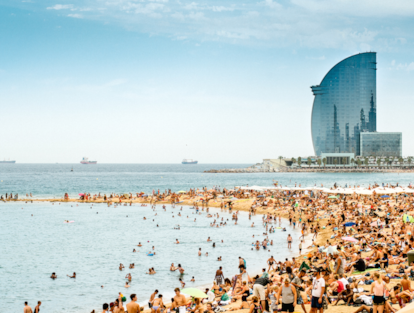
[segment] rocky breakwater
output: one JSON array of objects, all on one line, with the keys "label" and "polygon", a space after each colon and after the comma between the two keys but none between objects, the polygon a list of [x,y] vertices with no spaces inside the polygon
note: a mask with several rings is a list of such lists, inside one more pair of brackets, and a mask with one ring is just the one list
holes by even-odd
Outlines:
[{"label": "rocky breakwater", "polygon": [[238,169],[222,169],[218,170],[214,169],[204,171],[204,173],[254,173],[273,172],[277,172],[277,170],[275,169],[263,169],[245,168],[240,168]]}]

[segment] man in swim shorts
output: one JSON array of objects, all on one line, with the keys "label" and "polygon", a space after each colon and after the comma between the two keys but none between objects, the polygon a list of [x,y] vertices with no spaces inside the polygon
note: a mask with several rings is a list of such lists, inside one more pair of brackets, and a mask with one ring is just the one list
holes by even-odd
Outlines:
[{"label": "man in swim shorts", "polygon": [[175,288],[174,290],[176,295],[173,297],[174,301],[171,306],[171,310],[176,309],[179,311],[185,312],[186,310],[186,299],[184,295],[180,293],[180,289],[179,288]]},{"label": "man in swim shorts", "polygon": [[158,290],[156,290],[151,294],[148,304],[150,309],[151,307],[152,309],[153,302],[157,293],[158,293]]}]

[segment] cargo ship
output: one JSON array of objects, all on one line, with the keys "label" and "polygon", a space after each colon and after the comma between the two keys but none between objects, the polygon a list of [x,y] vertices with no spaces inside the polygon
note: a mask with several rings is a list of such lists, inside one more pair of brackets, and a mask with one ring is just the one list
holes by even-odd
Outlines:
[{"label": "cargo ship", "polygon": [[198,164],[198,161],[197,160],[189,159],[183,159],[182,162],[182,164]]},{"label": "cargo ship", "polygon": [[0,161],[0,163],[9,163],[13,164],[17,162],[14,160],[2,160],[4,161]]},{"label": "cargo ship", "polygon": [[84,157],[81,161],[80,163],[83,164],[97,164],[97,161],[89,161],[87,157]]}]

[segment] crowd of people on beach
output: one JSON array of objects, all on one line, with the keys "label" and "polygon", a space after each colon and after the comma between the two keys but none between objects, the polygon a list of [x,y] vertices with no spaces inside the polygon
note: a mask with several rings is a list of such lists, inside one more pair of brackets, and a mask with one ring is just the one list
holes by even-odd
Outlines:
[{"label": "crowd of people on beach", "polygon": [[[342,305],[351,306],[350,312],[396,312],[413,302],[414,294],[410,279],[414,279],[414,251],[412,262],[408,264],[408,257],[414,246],[414,190],[409,186],[402,192],[390,192],[386,194],[380,190],[400,190],[399,185],[369,185],[370,194],[340,193],[339,186],[334,185],[329,192],[313,187],[297,187],[287,190],[244,187],[230,190],[217,188],[192,189],[187,192],[174,193],[169,190],[163,193],[155,192],[149,198],[138,192],[137,198],[146,198],[153,210],[159,201],[171,200],[174,205],[189,198],[197,212],[204,211],[209,215],[209,201],[220,201],[221,212],[228,213],[236,224],[240,214],[233,211],[241,201],[253,200],[249,208],[249,219],[253,215],[262,214],[262,225],[250,225],[254,227],[263,227],[264,240],[254,242],[252,249],[266,249],[274,243],[267,236],[277,230],[283,231],[280,224],[282,218],[288,218],[291,229],[298,228],[302,234],[298,242],[294,243],[290,234],[286,235],[286,249],[297,249],[299,255],[291,259],[277,260],[272,256],[262,262],[265,266],[261,274],[250,276],[246,270],[246,260],[239,256],[237,274],[225,278],[221,267],[215,272],[213,284],[200,295],[191,296],[177,287],[174,291],[175,295],[170,304],[159,295],[157,290],[150,296],[149,307],[152,313],[171,312],[213,312],[247,310],[251,313],[276,311],[293,312],[300,307],[304,313],[322,312],[326,308]],[[139,312],[144,309],[138,305],[136,294],[132,293],[128,304],[124,307],[127,298],[121,292],[115,301],[103,304],[103,312]],[[135,198],[130,194],[118,195],[112,194],[105,200],[109,202],[117,197],[127,201]],[[170,271],[185,272],[181,265],[176,268],[172,263]],[[146,272],[150,275],[157,273],[153,267]],[[210,226],[219,228],[220,222],[212,222]],[[307,247],[303,247],[306,238],[311,242]],[[84,194],[85,201],[91,195]],[[185,283],[181,281],[181,288],[185,288]],[[131,277],[129,273],[126,278],[130,281]]]}]

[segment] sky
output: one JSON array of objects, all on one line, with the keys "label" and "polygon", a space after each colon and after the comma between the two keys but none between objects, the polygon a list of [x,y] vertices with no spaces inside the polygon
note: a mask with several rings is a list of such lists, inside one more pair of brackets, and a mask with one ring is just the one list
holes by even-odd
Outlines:
[{"label": "sky", "polygon": [[258,163],[264,158],[291,157],[314,155],[310,128],[313,97],[310,86],[319,84],[324,76],[336,63],[353,54],[370,51],[377,51],[377,131],[403,132],[403,156],[414,155],[414,145],[411,140],[414,92],[414,1],[398,0],[283,0],[245,1],[127,0],[43,1],[29,0],[17,1],[5,0],[0,3],[0,94],[1,124],[0,159],[12,159],[20,163],[78,163],[83,156],[102,163],[179,163],[184,158],[195,158],[201,163]]}]

